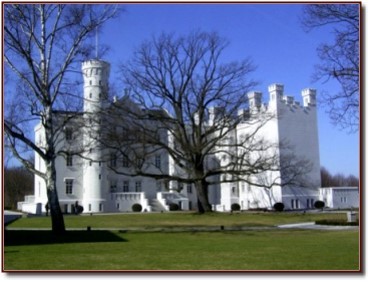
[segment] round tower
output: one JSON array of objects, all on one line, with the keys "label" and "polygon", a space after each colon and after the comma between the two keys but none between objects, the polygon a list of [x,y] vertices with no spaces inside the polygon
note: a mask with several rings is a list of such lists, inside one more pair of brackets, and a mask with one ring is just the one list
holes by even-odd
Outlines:
[{"label": "round tower", "polygon": [[84,145],[86,159],[84,168],[83,181],[83,195],[82,204],[84,208],[84,212],[104,212],[104,206],[103,187],[105,187],[105,173],[103,159],[103,153],[99,142],[102,126],[102,111],[108,103],[108,85],[110,66],[107,62],[99,60],[89,60],[82,63],[82,68],[84,83],[84,120],[85,124]]},{"label": "round tower", "polygon": [[89,60],[82,63],[82,69],[84,81],[84,113],[90,112],[91,113],[98,112],[107,104],[108,100],[108,93],[109,89],[108,84],[110,68],[110,64],[104,61],[98,60]]}]

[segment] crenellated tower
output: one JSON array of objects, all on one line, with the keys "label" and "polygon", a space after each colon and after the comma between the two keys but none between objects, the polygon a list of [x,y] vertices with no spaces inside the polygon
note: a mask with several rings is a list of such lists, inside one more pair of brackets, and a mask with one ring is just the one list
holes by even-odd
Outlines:
[{"label": "crenellated tower", "polygon": [[108,104],[109,78],[110,66],[107,62],[99,60],[89,60],[82,63],[82,68],[84,83],[84,119],[85,123],[84,144],[85,153],[86,160],[83,179],[83,206],[85,212],[100,212],[104,211],[104,194],[103,187],[105,187],[105,172],[103,160],[103,153],[100,144],[100,136],[102,128],[102,115],[103,111]]},{"label": "crenellated tower", "polygon": [[303,89],[301,93],[303,98],[303,103],[304,107],[312,106],[316,106],[316,91],[315,89],[307,88],[305,89]]}]

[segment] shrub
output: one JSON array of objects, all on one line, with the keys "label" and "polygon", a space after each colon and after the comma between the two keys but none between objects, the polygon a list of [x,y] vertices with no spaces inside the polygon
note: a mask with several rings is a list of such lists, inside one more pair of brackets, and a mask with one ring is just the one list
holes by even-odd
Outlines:
[{"label": "shrub", "polygon": [[324,208],[325,204],[323,201],[318,200],[314,203],[314,207],[318,209],[320,209]]},{"label": "shrub", "polygon": [[142,206],[140,204],[136,203],[132,205],[132,211],[135,212],[141,212],[142,210]]},{"label": "shrub", "polygon": [[237,203],[235,203],[231,205],[231,210],[234,211],[240,211],[241,208],[239,204]]},{"label": "shrub", "polygon": [[319,220],[315,221],[315,224],[320,225],[326,225],[343,226],[357,226],[359,225],[359,221],[353,222],[348,222],[345,220],[334,220],[336,219],[329,220],[323,219],[325,220]]},{"label": "shrub", "polygon": [[169,206],[169,210],[172,211],[178,211],[179,209],[179,205],[175,203],[170,203]]},{"label": "shrub", "polygon": [[84,209],[83,210],[83,206],[79,205],[78,204],[75,208],[75,213],[77,214],[81,214],[82,213]]},{"label": "shrub", "polygon": [[276,202],[278,203],[275,203],[273,207],[276,211],[280,211],[280,212],[284,210],[284,204],[280,202]]}]

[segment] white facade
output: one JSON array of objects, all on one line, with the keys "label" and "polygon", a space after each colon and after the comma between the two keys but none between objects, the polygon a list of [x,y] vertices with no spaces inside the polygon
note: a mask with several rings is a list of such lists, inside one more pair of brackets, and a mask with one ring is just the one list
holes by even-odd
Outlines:
[{"label": "white facade", "polygon": [[[176,203],[184,210],[197,209],[197,200],[195,188],[192,184],[163,181],[141,176],[131,177],[118,174],[108,168],[103,159],[107,154],[107,149],[98,145],[97,138],[102,125],[99,113],[109,105],[108,100],[109,63],[98,60],[91,60],[83,63],[82,67],[84,83],[84,112],[75,117],[89,123],[92,130],[87,131],[82,128],[66,127],[59,143],[66,151],[81,146],[84,150],[84,158],[66,156],[57,158],[57,188],[62,211],[68,213],[74,212],[76,202],[84,207],[84,213],[109,212],[130,212],[133,204],[138,203],[142,205],[144,211],[152,211],[169,210],[169,203]],[[309,180],[307,187],[284,187],[278,184],[270,188],[252,186],[243,181],[229,182],[213,185],[209,190],[209,200],[214,210],[229,211],[233,203],[239,203],[242,210],[258,208],[272,208],[275,203],[280,202],[284,203],[286,209],[300,209],[313,208],[314,202],[320,198],[320,164],[317,125],[316,92],[312,89],[302,90],[303,105],[284,95],[283,85],[275,84],[269,86],[269,103],[263,104],[261,91],[247,94],[250,104],[249,112],[269,112],[276,117],[269,121],[259,131],[260,136],[271,142],[282,144],[280,151],[268,151],[267,154],[279,154],[283,156],[285,152],[284,146],[287,142],[297,157],[311,160],[311,169],[307,174]],[[47,201],[45,183],[40,177],[35,176],[35,194],[27,201],[19,204],[19,208],[25,212],[36,213],[36,205],[44,211]],[[148,169],[154,172],[165,171],[171,175],[179,173],[168,153],[163,152],[154,156]],[[235,130],[228,137],[237,139],[254,129],[242,120]],[[269,172],[259,176],[265,181],[285,176],[278,171]],[[111,165],[117,166],[117,170],[125,170],[124,160],[113,156]],[[39,124],[35,129],[36,142],[42,142],[42,128]],[[35,153],[35,166],[42,171],[45,167],[39,156]],[[218,112],[210,111],[210,123]],[[223,156],[217,154],[216,158],[223,162]],[[169,143],[172,136],[167,136]],[[61,117],[69,114],[61,113]]]},{"label": "white facade", "polygon": [[320,189],[320,200],[325,203],[325,207],[339,209],[344,209],[359,208],[359,191],[358,187],[327,187]]},{"label": "white facade", "polygon": [[[268,87],[270,100],[266,105],[261,100],[262,92],[252,92],[248,94],[250,108],[250,112],[257,112],[270,113],[272,117],[259,129],[255,137],[263,139],[268,142],[281,144],[278,152],[274,149],[268,150],[266,154],[279,154],[282,159],[288,152],[295,154],[296,159],[310,160],[310,170],[306,172],[306,187],[282,186],[278,183],[270,188],[269,183],[275,182],[275,179],[284,179],[283,171],[268,171],[253,177],[260,178],[256,181],[263,185],[265,181],[268,188],[249,185],[243,181],[231,184],[227,183],[221,185],[220,189],[221,191],[220,204],[216,205],[216,209],[222,211],[229,210],[232,203],[239,203],[242,209],[272,208],[275,203],[282,202],[286,209],[306,209],[314,207],[314,202],[319,199],[319,188],[321,184],[320,173],[319,144],[317,126],[316,91],[312,89],[305,89],[302,91],[303,103],[302,107],[299,102],[294,101],[293,97],[284,95],[284,86],[279,84],[273,84]],[[238,126],[235,133],[235,138],[239,139],[253,131],[258,124],[255,126],[242,121]],[[242,109],[241,114],[245,113]]]}]

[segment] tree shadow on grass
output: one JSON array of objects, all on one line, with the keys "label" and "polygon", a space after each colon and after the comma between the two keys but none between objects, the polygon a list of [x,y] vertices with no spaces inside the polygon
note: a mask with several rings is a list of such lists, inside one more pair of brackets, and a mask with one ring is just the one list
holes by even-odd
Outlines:
[{"label": "tree shadow on grass", "polygon": [[126,242],[127,240],[110,231],[67,231],[62,235],[57,236],[51,231],[47,231],[13,230],[5,230],[4,235],[4,246],[34,245],[51,244],[76,243],[83,243],[106,242]]}]

